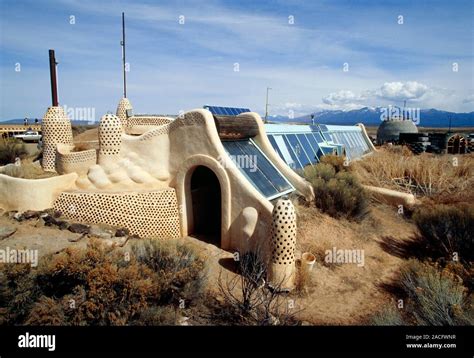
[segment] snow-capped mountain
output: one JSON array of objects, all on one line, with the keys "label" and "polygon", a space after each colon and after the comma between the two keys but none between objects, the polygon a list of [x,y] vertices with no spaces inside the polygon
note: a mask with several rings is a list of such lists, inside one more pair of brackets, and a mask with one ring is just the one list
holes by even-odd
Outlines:
[{"label": "snow-capped mountain", "polygon": [[[315,123],[344,125],[351,125],[359,123],[363,123],[369,126],[378,126],[383,118],[386,108],[378,107],[364,107],[360,109],[347,111],[337,110],[324,110],[313,113]],[[439,110],[433,109],[420,109],[419,116],[420,121],[419,125],[425,127],[447,127],[451,124],[452,127],[474,127],[474,112],[464,113],[458,113]],[[285,116],[273,116],[269,117],[269,121],[280,122],[288,122],[311,123],[311,114],[292,119]]]}]

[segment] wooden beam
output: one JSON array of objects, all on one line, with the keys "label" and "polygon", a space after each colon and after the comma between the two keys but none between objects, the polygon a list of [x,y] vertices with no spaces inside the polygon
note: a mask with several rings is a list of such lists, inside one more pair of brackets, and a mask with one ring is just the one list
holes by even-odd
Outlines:
[{"label": "wooden beam", "polygon": [[254,118],[247,116],[237,117],[239,116],[222,116],[214,115],[215,124],[220,138],[223,139],[243,139],[255,137],[258,133],[258,125]]}]

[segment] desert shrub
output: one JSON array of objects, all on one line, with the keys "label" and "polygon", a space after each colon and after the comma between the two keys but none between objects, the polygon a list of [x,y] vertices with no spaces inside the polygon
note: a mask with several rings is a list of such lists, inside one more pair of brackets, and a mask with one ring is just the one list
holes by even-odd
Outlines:
[{"label": "desert shrub", "polygon": [[214,313],[213,318],[216,324],[261,325],[295,325],[299,323],[295,316],[296,312],[290,309],[285,295],[279,293],[281,288],[281,284],[276,284],[276,287],[271,287],[265,283],[266,271],[267,265],[261,250],[257,248],[256,252],[249,252],[241,255],[237,267],[238,275],[226,276],[219,275],[218,286],[220,294],[223,298],[223,302],[213,309]]},{"label": "desert shrub", "polygon": [[334,155],[325,155],[320,158],[320,162],[324,164],[328,164],[332,166],[334,168],[336,173],[343,171],[349,171],[351,167],[348,165],[346,165],[346,162],[344,158],[340,156]]},{"label": "desert shrub", "polygon": [[383,326],[396,326],[405,325],[405,323],[400,312],[397,308],[391,305],[379,312],[375,314],[375,315],[372,319],[371,323],[374,325]]},{"label": "desert shrub", "polygon": [[472,297],[467,294],[467,289],[464,287],[460,278],[449,270],[445,269],[441,269],[436,265],[425,263],[412,259],[402,269],[400,277],[400,285],[406,294],[410,302],[409,306],[409,312],[415,324],[422,325],[433,325],[437,326],[446,325],[470,325],[474,324],[474,319],[472,301]]},{"label": "desert shrub", "polygon": [[132,246],[132,250],[138,262],[145,265],[155,272],[159,275],[160,285],[162,288],[161,297],[162,303],[169,303],[182,299],[188,300],[188,304],[202,296],[205,287],[206,275],[204,260],[198,257],[194,251],[186,244],[165,242],[155,239],[149,240],[141,240]]},{"label": "desert shrub", "polygon": [[138,325],[152,326],[171,325],[175,325],[179,323],[177,318],[178,318],[176,307],[170,306],[153,306],[147,308],[141,312],[137,320],[132,323]]},{"label": "desert shrub", "polygon": [[[111,248],[107,248],[98,241],[94,240],[88,246],[86,250],[74,248],[69,248],[45,261],[40,264],[36,281],[46,296],[62,300],[67,296],[67,301],[74,302],[74,308],[65,312],[65,324],[84,325],[122,325],[135,318],[138,312],[147,307],[147,302],[156,298],[158,292],[151,278],[154,272],[145,266],[137,264],[133,258],[128,263]],[[47,312],[44,308],[46,302],[40,302],[35,308],[41,312]],[[30,322],[40,323],[42,319],[30,315]]]},{"label": "desert shrub", "polygon": [[304,177],[311,183],[316,180],[321,179],[326,182],[335,177],[336,171],[332,165],[327,163],[321,163],[314,166],[309,166],[305,168],[304,173]]},{"label": "desert shrub", "polygon": [[64,324],[65,320],[65,314],[62,305],[52,297],[41,296],[38,301],[34,303],[26,321],[26,325],[38,325],[43,326],[52,325],[56,326]]},{"label": "desert shrub", "polygon": [[34,303],[36,298],[40,293],[40,289],[35,284],[35,275],[30,265],[26,264],[2,264],[0,274],[0,308],[2,312],[0,319],[1,324],[21,322],[27,317],[30,308]]},{"label": "desert shrub", "polygon": [[432,207],[422,207],[415,212],[413,219],[417,226],[421,239],[425,242],[432,254],[452,261],[454,253],[456,253],[460,261],[466,264],[474,260],[474,205],[464,205],[452,206],[440,205]]},{"label": "desert shrub", "polygon": [[11,163],[15,163],[16,157],[21,159],[27,156],[28,153],[24,144],[24,143],[14,139],[2,139],[0,142],[0,165],[5,165]]},{"label": "desert shrub", "polygon": [[312,184],[315,194],[315,205],[324,212],[336,218],[346,218],[350,220],[361,221],[368,213],[368,197],[363,188],[352,174],[345,171],[336,172],[336,170],[331,164],[323,163],[305,169],[305,178]]},{"label": "desert shrub", "polygon": [[[196,285],[192,280],[202,280],[204,268],[203,261],[190,250],[179,247],[174,252],[172,245],[160,247],[156,240],[142,240],[145,247],[153,247],[153,250],[142,250],[139,256],[130,255],[129,260],[125,259],[125,255],[117,250],[103,245],[99,240],[91,240],[86,249],[69,248],[57,254],[42,258],[37,268],[14,264],[2,265],[0,273],[0,308],[4,314],[1,320],[3,324],[64,325],[105,325],[150,324],[169,320],[163,315],[164,307],[176,302],[177,297],[190,300],[187,295],[196,294],[193,290],[202,286],[202,281]],[[163,312],[158,317],[152,318],[153,313]],[[156,262],[167,262],[164,266],[155,265]],[[151,255],[160,255],[164,258],[151,257]],[[175,254],[180,251],[181,256]]]}]

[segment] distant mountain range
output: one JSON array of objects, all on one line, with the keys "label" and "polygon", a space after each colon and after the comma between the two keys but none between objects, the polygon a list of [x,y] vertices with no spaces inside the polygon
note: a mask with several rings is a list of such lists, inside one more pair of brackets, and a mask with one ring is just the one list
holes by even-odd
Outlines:
[{"label": "distant mountain range", "polygon": [[[384,109],[380,107],[371,108],[365,107],[360,109],[347,111],[337,110],[325,110],[313,113],[315,123],[337,125],[353,125],[361,122],[367,126],[379,126]],[[451,119],[451,127],[474,127],[474,112],[464,113],[458,113],[445,111],[434,109],[421,109],[419,115],[420,121],[419,126],[426,127],[448,127]],[[291,119],[287,116],[274,115],[268,118],[270,122],[287,123],[311,123],[311,114]],[[23,124],[23,119],[10,119],[12,120],[0,121],[0,123]],[[85,121],[77,121],[73,120],[71,124],[80,125],[95,124]],[[34,119],[28,123],[34,124]]]},{"label": "distant mountain range", "polygon": [[[373,108],[365,107],[360,109],[347,111],[337,110],[325,110],[313,113],[315,123],[335,125],[353,125],[361,122],[367,126],[379,126],[384,109],[380,107]],[[474,127],[474,112],[464,113],[458,113],[445,111],[434,109],[421,109],[419,115],[420,121],[419,126],[426,127],[448,127],[451,118],[451,127]],[[276,122],[311,123],[311,113],[304,116],[292,119],[286,116],[269,116],[269,121]]]}]

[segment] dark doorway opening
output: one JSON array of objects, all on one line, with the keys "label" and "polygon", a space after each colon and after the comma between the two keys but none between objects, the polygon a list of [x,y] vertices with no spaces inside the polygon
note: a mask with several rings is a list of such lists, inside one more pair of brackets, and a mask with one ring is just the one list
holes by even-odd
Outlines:
[{"label": "dark doorway opening", "polygon": [[203,166],[198,166],[193,171],[191,179],[191,190],[194,228],[190,234],[199,239],[220,247],[221,221],[221,190],[219,180],[212,170]]}]

